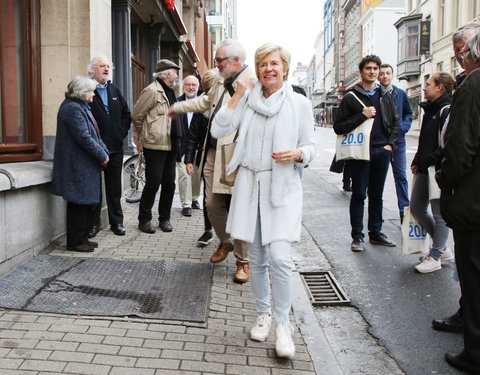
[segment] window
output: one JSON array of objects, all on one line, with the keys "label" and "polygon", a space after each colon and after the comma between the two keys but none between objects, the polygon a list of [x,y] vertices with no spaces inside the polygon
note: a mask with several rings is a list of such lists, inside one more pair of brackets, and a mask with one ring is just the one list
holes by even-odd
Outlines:
[{"label": "window", "polygon": [[398,60],[401,61],[406,59],[418,57],[419,55],[418,47],[419,41],[419,23],[417,22],[413,24],[406,24],[402,27],[399,28],[399,41]]},{"label": "window", "polygon": [[446,29],[446,0],[440,0],[439,15],[439,28],[440,34],[441,36],[445,35]]},{"label": "window", "polygon": [[0,162],[39,160],[42,156],[41,88],[40,51],[40,0],[0,0],[0,64],[0,138]]},{"label": "window", "polygon": [[445,69],[442,68],[444,67],[443,62],[439,62],[441,63],[437,63],[437,72],[441,72]]},{"label": "window", "polygon": [[453,77],[456,77],[462,70],[462,69],[459,64],[455,57],[452,57],[451,59],[451,63],[452,71],[451,73]]},{"label": "window", "polygon": [[479,11],[479,4],[480,0],[472,0],[473,5],[472,6],[472,17],[473,19],[477,18]]}]

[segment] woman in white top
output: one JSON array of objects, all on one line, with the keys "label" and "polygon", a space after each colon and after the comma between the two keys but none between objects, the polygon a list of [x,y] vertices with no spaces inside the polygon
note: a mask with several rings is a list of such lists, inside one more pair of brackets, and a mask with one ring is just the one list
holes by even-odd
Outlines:
[{"label": "woman in white top", "polygon": [[256,49],[255,58],[255,69],[259,82],[245,81],[238,82],[237,90],[227,105],[222,108],[215,117],[211,131],[214,137],[219,138],[238,130],[237,145],[231,162],[227,167],[227,174],[238,169],[227,224],[227,231],[235,238],[248,242],[249,248],[251,281],[259,315],[250,333],[251,338],[258,341],[265,341],[270,329],[271,321],[269,265],[272,273],[273,310],[276,326],[276,351],[278,357],[293,358],[295,349],[291,336],[292,328],[289,322],[292,289],[291,282],[291,243],[300,240],[302,208],[302,188],[298,167],[310,163],[316,152],[314,137],[313,115],[310,101],[301,95],[294,92],[287,80],[291,53],[278,45],[268,43]]}]

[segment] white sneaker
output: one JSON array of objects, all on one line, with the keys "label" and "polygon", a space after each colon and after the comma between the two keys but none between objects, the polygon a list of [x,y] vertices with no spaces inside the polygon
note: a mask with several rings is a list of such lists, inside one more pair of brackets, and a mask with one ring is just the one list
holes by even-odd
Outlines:
[{"label": "white sneaker", "polygon": [[276,349],[277,357],[291,359],[294,357],[295,351],[295,347],[292,339],[293,327],[289,323],[277,325],[276,330]]},{"label": "white sneaker", "polygon": [[256,320],[255,325],[250,332],[250,339],[257,341],[265,341],[267,338],[271,327],[272,319],[271,314],[263,313],[258,316]]},{"label": "white sneaker", "polygon": [[454,253],[447,247],[440,258],[440,261],[444,262],[445,261],[449,261],[454,260]]},{"label": "white sneaker", "polygon": [[430,273],[435,271],[441,269],[441,262],[440,260],[436,260],[430,256],[429,255],[424,258],[423,259],[421,263],[416,266],[414,268],[417,272],[422,273]]}]

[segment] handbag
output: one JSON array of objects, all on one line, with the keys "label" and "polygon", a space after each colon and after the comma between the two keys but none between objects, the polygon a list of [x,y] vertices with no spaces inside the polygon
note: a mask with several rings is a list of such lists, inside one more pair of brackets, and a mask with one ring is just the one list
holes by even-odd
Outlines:
[{"label": "handbag", "polygon": [[[429,200],[440,199],[440,193],[441,195],[440,189],[436,181],[435,177],[436,171],[434,165],[428,167],[428,175],[429,181],[428,186],[429,196]],[[442,132],[448,125],[449,114],[442,128],[439,128],[438,139],[438,145],[443,147]],[[445,108],[450,108],[450,105],[445,105],[447,106],[442,107],[439,113],[439,120],[442,116]]]},{"label": "handbag", "polygon": [[230,163],[232,159],[235,150],[236,142],[238,135],[238,130],[233,140],[231,143],[223,144],[221,147],[221,170],[222,172],[220,178],[220,183],[232,187],[234,184],[236,176],[238,171],[238,168],[227,176],[226,168]]},{"label": "handbag", "polygon": [[428,184],[429,200],[438,199],[440,199],[440,189],[436,181],[435,177],[436,169],[435,171],[435,166],[432,166],[428,167]]},{"label": "handbag", "polygon": [[[404,214],[403,221],[401,226],[402,242],[401,254],[406,255],[416,253],[427,253],[429,250],[429,245],[428,234],[421,224],[418,221],[410,211],[410,206],[406,206],[408,207],[404,207]],[[415,182],[416,175],[412,183],[412,189]]]},{"label": "handbag", "polygon": [[[336,144],[336,161],[353,159],[360,160],[370,160],[370,134],[373,126],[374,118],[369,118],[350,132],[345,134],[337,135]],[[365,109],[365,104],[352,92],[350,92],[362,105]]]}]

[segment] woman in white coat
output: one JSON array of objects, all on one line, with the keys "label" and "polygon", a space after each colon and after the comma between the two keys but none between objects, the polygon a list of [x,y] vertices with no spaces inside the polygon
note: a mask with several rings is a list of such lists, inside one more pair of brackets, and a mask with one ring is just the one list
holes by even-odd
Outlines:
[{"label": "woman in white coat", "polygon": [[291,242],[300,241],[302,208],[302,188],[298,167],[310,163],[316,152],[313,131],[314,127],[311,103],[304,97],[294,92],[287,80],[291,53],[278,45],[267,43],[257,49],[255,56],[255,69],[259,82],[238,82],[237,90],[227,105],[222,108],[215,117],[211,131],[214,137],[219,138],[238,130],[237,145],[231,162],[227,167],[227,174],[238,169],[226,229],[234,238],[246,241],[249,247],[251,281],[256,302],[258,317],[249,335],[253,340],[266,341],[271,326],[270,287],[268,268],[270,263],[272,277],[273,313],[276,325],[276,351],[278,357],[293,358],[295,349],[291,335],[292,329],[289,320],[292,290],[291,279]]}]

